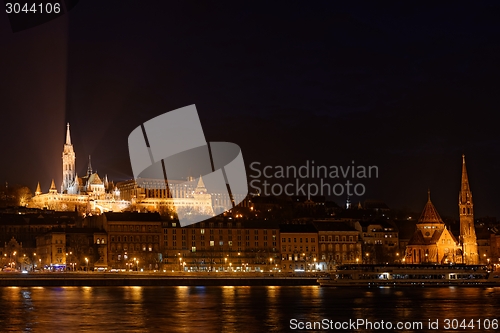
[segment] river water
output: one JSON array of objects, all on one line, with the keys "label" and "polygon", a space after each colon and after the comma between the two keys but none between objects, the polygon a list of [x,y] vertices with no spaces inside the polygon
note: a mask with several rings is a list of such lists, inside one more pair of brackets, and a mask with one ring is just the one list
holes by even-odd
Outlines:
[{"label": "river water", "polygon": [[[405,332],[444,332],[448,326],[449,331],[476,332],[499,331],[494,325],[500,318],[500,288],[458,288],[454,287],[432,288],[324,288],[312,287],[6,287],[0,288],[0,331],[23,332],[277,332],[300,331],[333,331],[356,332],[394,331]],[[397,323],[405,324],[407,329],[396,330]],[[352,326],[354,321],[360,326]]]}]

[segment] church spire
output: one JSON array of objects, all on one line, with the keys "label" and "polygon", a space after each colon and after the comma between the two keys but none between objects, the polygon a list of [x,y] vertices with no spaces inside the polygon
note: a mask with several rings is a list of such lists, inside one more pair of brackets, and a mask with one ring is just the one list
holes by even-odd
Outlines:
[{"label": "church spire", "polygon": [[71,145],[70,129],[70,125],[68,121],[67,126],[66,136],[66,140],[65,144],[67,145]]},{"label": "church spire", "polygon": [[436,209],[432,203],[430,199],[430,191],[428,188],[428,200],[424,208],[418,221],[420,223],[435,223],[442,224],[443,222]]},{"label": "church spire", "polygon": [[469,182],[467,172],[465,159],[465,155],[462,155],[462,166],[461,187],[461,191],[459,197],[459,203],[463,204],[472,203],[472,194],[470,190]]},{"label": "church spire", "polygon": [[36,197],[37,195],[41,195],[42,193],[40,185],[40,184],[38,181],[37,187],[35,191],[35,192]]},{"label": "church spire", "polygon": [[207,190],[205,186],[201,175],[200,174],[197,185],[195,189],[195,193],[202,194],[206,194],[207,192]]},{"label": "church spire", "polygon": [[92,173],[91,160],[91,155],[89,155],[89,159],[88,163],[87,174],[88,178]]},{"label": "church spire", "polygon": [[52,179],[51,186],[49,190],[49,193],[57,193],[57,189],[55,185],[54,179]]}]

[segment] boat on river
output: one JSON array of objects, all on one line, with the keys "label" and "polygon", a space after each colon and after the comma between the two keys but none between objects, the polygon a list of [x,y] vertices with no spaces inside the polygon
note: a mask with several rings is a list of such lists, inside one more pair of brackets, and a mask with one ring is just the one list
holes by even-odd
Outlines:
[{"label": "boat on river", "polygon": [[422,264],[416,265],[409,265],[397,264],[387,265],[350,264],[337,266],[336,271],[318,279],[318,283],[322,286],[332,286],[336,287],[355,286],[367,286],[371,287],[386,286],[500,286],[500,271],[492,271],[491,268],[485,265],[465,265],[461,264],[447,265]]}]

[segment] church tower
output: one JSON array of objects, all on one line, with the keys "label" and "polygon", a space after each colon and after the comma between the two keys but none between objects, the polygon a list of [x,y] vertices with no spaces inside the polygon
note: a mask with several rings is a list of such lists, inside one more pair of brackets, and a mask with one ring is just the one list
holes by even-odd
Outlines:
[{"label": "church tower", "polygon": [[67,193],[69,188],[73,186],[75,179],[75,159],[76,159],[72,144],[71,143],[70,131],[69,127],[70,127],[69,123],[67,124],[66,139],[62,155],[63,169],[63,181],[61,187],[61,193]]},{"label": "church tower", "polygon": [[463,257],[464,263],[469,264],[478,264],[479,261],[478,254],[477,242],[474,224],[473,205],[472,195],[469,184],[465,160],[465,155],[461,155],[463,159],[462,168],[461,189],[459,195],[460,232],[460,239],[462,247]]}]

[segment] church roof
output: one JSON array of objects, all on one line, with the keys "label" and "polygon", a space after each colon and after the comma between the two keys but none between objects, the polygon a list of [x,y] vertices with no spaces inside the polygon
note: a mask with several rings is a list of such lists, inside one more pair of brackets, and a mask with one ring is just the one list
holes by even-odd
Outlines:
[{"label": "church roof", "polygon": [[92,173],[94,174],[91,174],[88,180],[88,184],[99,185],[103,184],[102,180],[100,178],[97,173]]},{"label": "church roof", "polygon": [[426,244],[426,241],[421,231],[422,230],[416,230],[413,235],[408,242],[407,246],[408,245],[422,245]]},{"label": "church roof", "polygon": [[57,190],[55,184],[54,179],[52,179],[52,181],[51,186],[49,190]]},{"label": "church roof", "polygon": [[421,230],[417,230],[409,241],[407,245],[428,245],[437,244],[437,243],[441,237],[441,236],[444,231],[444,229],[439,229],[434,231],[432,237],[428,238],[424,237],[424,236]]},{"label": "church roof", "polygon": [[202,189],[206,188],[205,187],[201,174],[198,182],[197,187],[197,188]]},{"label": "church roof", "polygon": [[439,224],[443,223],[443,222],[436,209],[432,203],[430,199],[430,190],[428,193],[428,200],[426,204],[418,221],[420,223],[439,223]]}]

